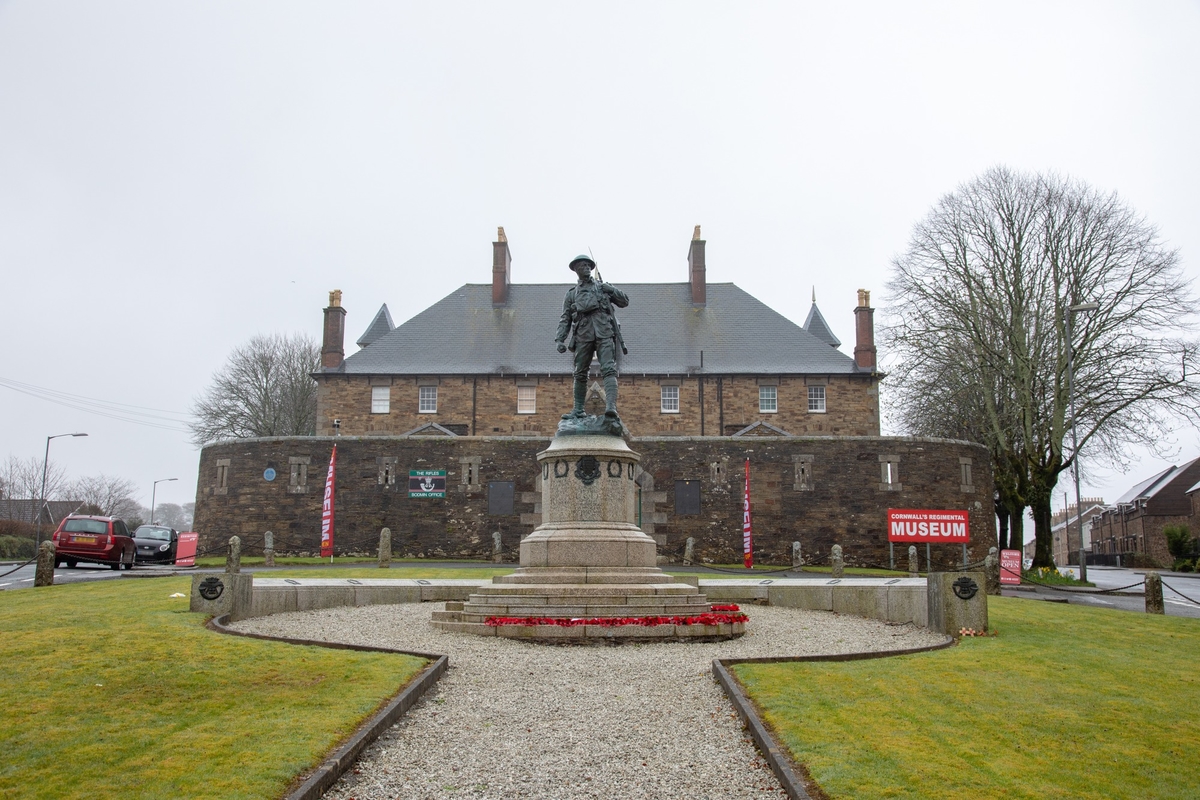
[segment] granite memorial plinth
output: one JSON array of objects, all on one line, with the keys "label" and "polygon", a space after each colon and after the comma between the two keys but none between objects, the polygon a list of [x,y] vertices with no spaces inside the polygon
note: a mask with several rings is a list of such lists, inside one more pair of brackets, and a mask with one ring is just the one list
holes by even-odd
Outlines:
[{"label": "granite memorial plinth", "polygon": [[[462,606],[435,613],[434,624],[442,629],[539,641],[576,642],[677,639],[706,640],[734,638],[744,633],[744,623],[698,624],[643,624],[648,617],[688,618],[711,613],[711,606],[695,586],[677,582],[657,567],[656,543],[636,525],[637,469],[640,458],[621,437],[596,433],[559,434],[537,457],[542,487],[542,523],[520,543],[520,567],[512,574],[494,577],[492,587],[472,595]],[[554,620],[564,624],[493,624],[498,620]],[[605,624],[583,625],[570,621],[605,620]],[[612,624],[616,620],[629,620],[628,624]]]}]

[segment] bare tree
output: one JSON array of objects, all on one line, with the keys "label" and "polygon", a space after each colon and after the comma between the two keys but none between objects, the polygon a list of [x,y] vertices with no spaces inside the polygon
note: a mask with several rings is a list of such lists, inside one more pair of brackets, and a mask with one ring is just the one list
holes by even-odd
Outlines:
[{"label": "bare tree", "polygon": [[[43,459],[37,456],[23,459],[10,455],[6,462],[0,463],[0,484],[5,488],[2,496],[13,499],[27,499],[38,500],[41,492],[43,475]],[[52,461],[46,464],[46,499],[60,499],[67,482],[64,469]]]},{"label": "bare tree", "polygon": [[128,518],[135,514],[141,507],[133,497],[137,490],[137,486],[132,480],[104,475],[99,475],[80,479],[71,484],[69,492],[75,499],[82,500],[88,512],[104,516]]},{"label": "bare tree", "polygon": [[317,386],[311,376],[320,366],[320,348],[312,338],[304,334],[292,335],[259,335],[232,352],[223,368],[214,375],[211,385],[193,404],[192,440],[198,447],[220,439],[274,436],[309,435],[315,433]]},{"label": "bare tree", "polygon": [[181,530],[187,530],[190,526],[190,520],[182,505],[164,502],[158,503],[154,513],[154,523]]},{"label": "bare tree", "polygon": [[[915,228],[907,250],[894,260],[895,276],[888,285],[895,298],[882,336],[902,364],[893,374],[893,391],[904,427],[926,433],[965,432],[990,447],[998,482],[1012,489],[1010,503],[1032,509],[1036,541],[1035,566],[1052,566],[1051,496],[1060,473],[1071,466],[1077,454],[1064,451],[1064,438],[1074,424],[1081,449],[1109,462],[1120,463],[1129,444],[1140,444],[1160,453],[1179,414],[1197,417],[1200,400],[1200,347],[1186,335],[1192,330],[1195,303],[1180,270],[1177,252],[1163,246],[1155,229],[1114,195],[1104,195],[1082,183],[1052,175],[1025,175],[997,166],[943,198]],[[1074,390],[1078,416],[1070,418],[1066,372],[1069,344],[1073,344]],[[1098,311],[1075,314],[1073,343],[1065,337],[1070,306],[1092,301],[1100,303]],[[959,404],[918,425],[931,404],[922,393]],[[956,396],[954,386],[970,388]]]}]

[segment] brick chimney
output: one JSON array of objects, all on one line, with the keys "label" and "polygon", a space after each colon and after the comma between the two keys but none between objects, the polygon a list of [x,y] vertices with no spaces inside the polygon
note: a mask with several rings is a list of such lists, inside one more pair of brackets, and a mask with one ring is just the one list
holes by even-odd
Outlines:
[{"label": "brick chimney", "polygon": [[497,240],[493,244],[492,306],[501,306],[507,303],[511,272],[511,254],[508,247],[507,240],[503,227],[498,227]]},{"label": "brick chimney", "polygon": [[344,340],[346,311],[341,305],[342,290],[334,290],[329,293],[329,307],[324,309],[324,324],[322,354],[322,368],[327,369],[338,369],[344,361]]},{"label": "brick chimney", "polygon": [[701,239],[701,227],[696,224],[688,255],[689,274],[692,302],[694,306],[706,306],[706,287],[705,240]]},{"label": "brick chimney", "polygon": [[876,366],[876,349],[874,341],[873,316],[873,310],[870,306],[870,292],[861,288],[858,292],[858,306],[854,311],[856,322],[856,344],[854,350],[855,362],[859,369],[875,371]]}]

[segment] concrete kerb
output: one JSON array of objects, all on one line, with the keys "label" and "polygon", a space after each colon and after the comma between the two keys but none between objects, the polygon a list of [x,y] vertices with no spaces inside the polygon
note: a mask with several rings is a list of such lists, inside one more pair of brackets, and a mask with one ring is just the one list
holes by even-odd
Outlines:
[{"label": "concrete kerb", "polygon": [[303,645],[367,652],[378,652],[407,655],[430,659],[431,663],[414,678],[388,703],[360,726],[349,738],[331,754],[300,785],[285,796],[285,800],[318,800],[355,762],[363,750],[387,730],[421,699],[426,692],[435,685],[448,668],[448,656],[375,647],[312,640],[292,639],[236,631],[227,627],[228,615],[210,620],[208,626],[211,630],[229,635]]},{"label": "concrete kerb", "polygon": [[873,659],[930,652],[951,647],[956,643],[953,637],[946,636],[942,642],[934,646],[891,651],[878,651],[830,655],[736,659],[714,659],[712,663],[713,674],[749,731],[758,748],[787,793],[792,800],[813,800],[806,787],[817,785],[802,764],[796,764],[759,715],[757,709],[747,696],[729,668],[744,663],[838,662]]}]

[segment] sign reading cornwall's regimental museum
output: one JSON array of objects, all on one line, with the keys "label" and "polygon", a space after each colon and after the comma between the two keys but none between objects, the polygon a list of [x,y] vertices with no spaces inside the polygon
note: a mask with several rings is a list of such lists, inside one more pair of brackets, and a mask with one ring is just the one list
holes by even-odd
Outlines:
[{"label": "sign reading cornwall's regimental museum", "polygon": [[939,510],[887,509],[888,541],[892,542],[969,543],[969,518],[967,510]]},{"label": "sign reading cornwall's regimental museum", "polygon": [[444,498],[446,490],[446,470],[410,470],[409,474],[408,497],[413,498]]}]

